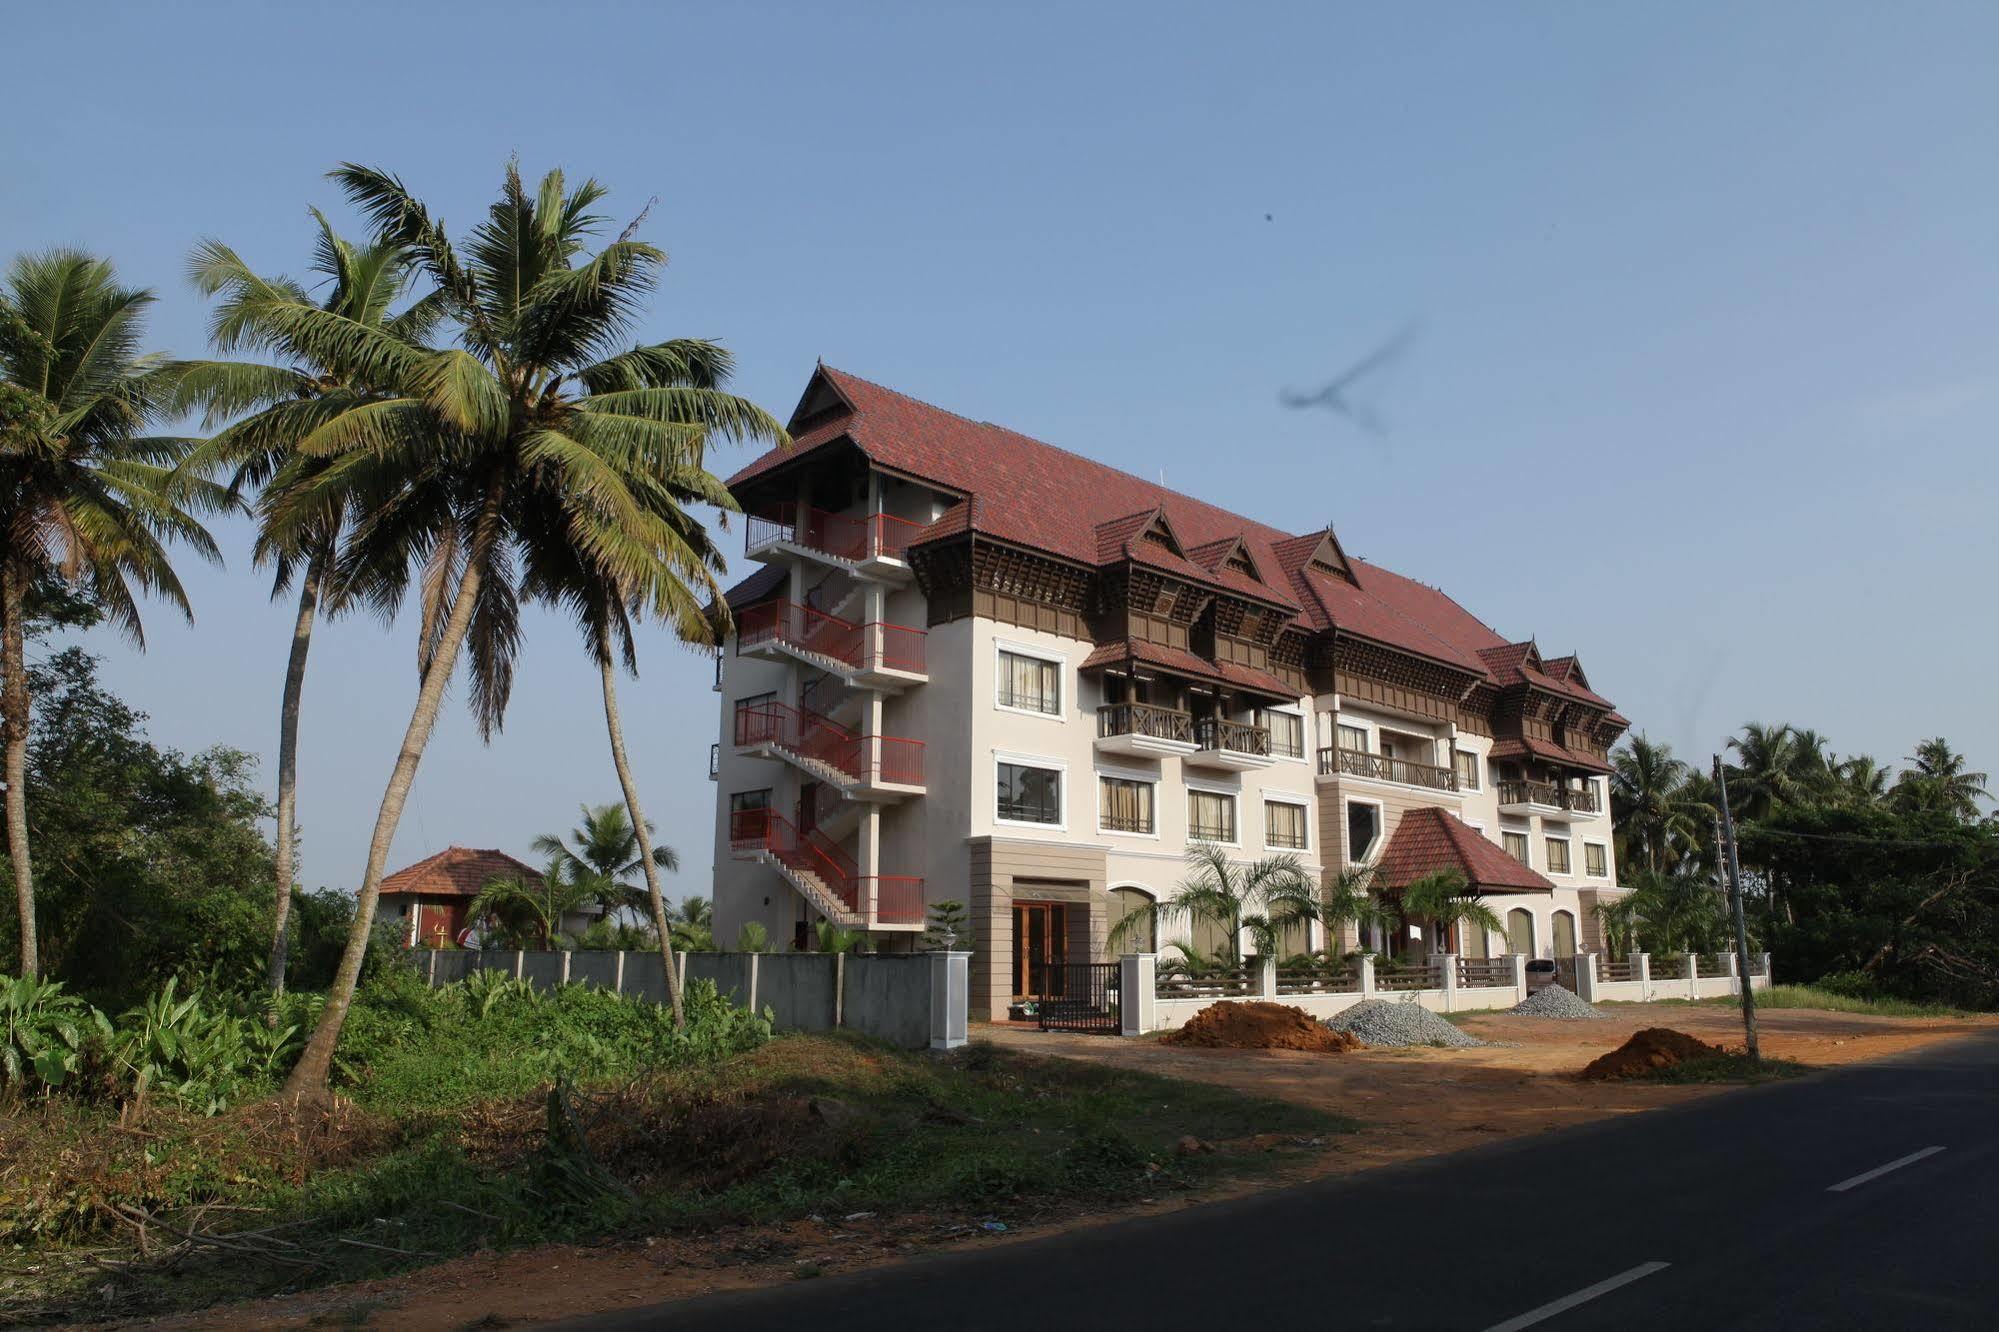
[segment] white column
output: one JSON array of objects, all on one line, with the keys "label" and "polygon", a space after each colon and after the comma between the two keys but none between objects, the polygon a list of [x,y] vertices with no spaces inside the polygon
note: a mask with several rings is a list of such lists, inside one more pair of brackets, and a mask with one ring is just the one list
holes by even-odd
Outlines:
[{"label": "white column", "polygon": [[1583,952],[1576,956],[1576,972],[1579,997],[1588,1002],[1596,1001],[1599,993],[1596,957],[1595,953]]},{"label": "white column", "polygon": [[934,952],[928,955],[931,966],[930,1003],[930,1049],[949,1049],[964,1046],[968,1039],[969,987],[969,952]]},{"label": "white column", "polygon": [[1359,992],[1363,999],[1375,996],[1375,973],[1373,956],[1364,956],[1358,959],[1360,988]]},{"label": "white column", "polygon": [[1273,956],[1259,956],[1256,960],[1256,988],[1254,992],[1259,998],[1274,999],[1277,994],[1277,959]]},{"label": "white column", "polygon": [[1149,953],[1127,953],[1120,957],[1120,1009],[1121,1031],[1123,1035],[1140,1035],[1157,1028],[1156,955]]},{"label": "white column", "polygon": [[572,955],[571,950],[563,949],[560,954],[559,984],[566,985],[570,980],[571,959]]},{"label": "white column", "polygon": [[1458,980],[1457,958],[1455,954],[1436,954],[1433,959],[1434,964],[1442,970],[1441,986],[1444,997],[1444,1011],[1448,1012],[1455,1011],[1457,1006]]},{"label": "white column", "polygon": [[758,1005],[758,995],[761,953],[748,954],[748,993],[746,1007],[752,1012],[756,1012]]},{"label": "white column", "polygon": [[1513,983],[1518,999],[1523,1002],[1527,996],[1526,966],[1527,958],[1525,954],[1515,953],[1508,955],[1508,960],[1512,963]]},{"label": "white column", "polygon": [[1640,993],[1641,1000],[1650,1000],[1651,994],[1650,961],[1649,954],[1641,951],[1632,953],[1633,975],[1641,986]]},{"label": "white column", "polygon": [[1735,952],[1731,951],[1726,955],[1725,973],[1731,978],[1730,992],[1734,995],[1741,995],[1744,978],[1739,973],[1739,961]]},{"label": "white column", "polygon": [[866,806],[859,828],[857,870],[860,880],[856,887],[856,903],[865,929],[875,923],[876,897],[879,888],[881,807],[870,801]]}]

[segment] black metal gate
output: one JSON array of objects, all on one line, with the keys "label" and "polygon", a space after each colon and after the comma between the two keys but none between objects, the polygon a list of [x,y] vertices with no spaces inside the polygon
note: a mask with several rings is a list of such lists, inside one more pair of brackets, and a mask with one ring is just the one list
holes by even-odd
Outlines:
[{"label": "black metal gate", "polygon": [[1120,962],[1050,962],[1043,969],[1043,993],[1036,1001],[1040,1029],[1117,1035],[1121,1030],[1119,999]]}]

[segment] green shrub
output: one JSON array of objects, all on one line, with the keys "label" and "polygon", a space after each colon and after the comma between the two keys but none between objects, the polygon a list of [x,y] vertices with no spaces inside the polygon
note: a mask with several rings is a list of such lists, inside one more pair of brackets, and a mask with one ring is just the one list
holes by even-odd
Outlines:
[{"label": "green shrub", "polygon": [[215,1115],[250,1090],[268,1082],[287,1064],[300,1028],[289,1024],[273,1027],[222,1008],[200,988],[178,995],[178,978],[170,978],[160,990],[123,1015],[114,1038],[115,1061],[129,1079],[130,1092],[142,1102],[156,1090],[201,1115]]},{"label": "green shrub", "polygon": [[1875,978],[1868,973],[1856,970],[1829,973],[1819,978],[1813,987],[1843,997],[1861,1000],[1872,1000],[1881,997],[1879,985]]},{"label": "green shrub", "polygon": [[0,978],[0,1087],[11,1093],[60,1088],[78,1078],[90,1063],[93,1050],[100,1048],[111,1029],[102,1014],[75,996],[65,992],[62,983],[28,977]]}]

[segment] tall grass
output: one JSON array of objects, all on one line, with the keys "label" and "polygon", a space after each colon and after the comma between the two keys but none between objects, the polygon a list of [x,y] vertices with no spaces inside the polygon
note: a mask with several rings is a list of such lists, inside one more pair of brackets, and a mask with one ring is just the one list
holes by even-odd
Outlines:
[{"label": "tall grass", "polygon": [[[1758,1008],[1781,1009],[1815,1009],[1834,1012],[1891,1017],[1963,1017],[1968,1015],[1962,1010],[1886,997],[1857,998],[1814,986],[1793,984],[1774,986],[1754,992]],[[1733,997],[1715,1002],[1733,1005],[1737,1002]]]}]

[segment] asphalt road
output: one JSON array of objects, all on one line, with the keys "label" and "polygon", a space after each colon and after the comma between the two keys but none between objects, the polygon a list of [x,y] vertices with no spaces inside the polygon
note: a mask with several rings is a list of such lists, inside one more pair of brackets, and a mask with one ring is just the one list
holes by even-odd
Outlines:
[{"label": "asphalt road", "polygon": [[1697,1332],[1720,1328],[1999,1328],[1999,1032],[1898,1058],[1401,1166],[1039,1240],[931,1257],[892,1267],[579,1320],[568,1327],[913,1332],[935,1328],[997,1331],[1273,1328],[1601,1329]]}]

